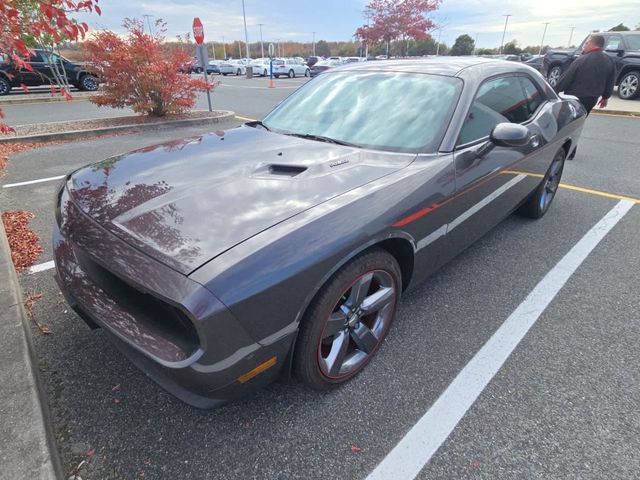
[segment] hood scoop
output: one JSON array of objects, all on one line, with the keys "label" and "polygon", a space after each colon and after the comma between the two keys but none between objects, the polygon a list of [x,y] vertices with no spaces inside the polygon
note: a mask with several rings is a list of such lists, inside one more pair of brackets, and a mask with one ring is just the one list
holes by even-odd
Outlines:
[{"label": "hood scoop", "polygon": [[267,167],[268,173],[272,175],[281,176],[294,177],[306,171],[308,167],[296,165],[272,164]]}]

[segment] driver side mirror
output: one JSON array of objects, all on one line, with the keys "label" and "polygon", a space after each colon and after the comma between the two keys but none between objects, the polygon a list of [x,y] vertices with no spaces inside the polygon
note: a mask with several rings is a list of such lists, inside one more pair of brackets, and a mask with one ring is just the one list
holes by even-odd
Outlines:
[{"label": "driver side mirror", "polygon": [[527,145],[531,138],[529,130],[525,127],[519,124],[509,123],[500,123],[494,127],[490,134],[490,140],[494,145],[504,147],[523,147]]}]

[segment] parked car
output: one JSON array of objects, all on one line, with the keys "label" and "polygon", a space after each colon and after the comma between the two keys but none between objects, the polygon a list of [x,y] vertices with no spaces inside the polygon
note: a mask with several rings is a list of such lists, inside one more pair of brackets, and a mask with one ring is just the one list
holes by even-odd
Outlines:
[{"label": "parked car", "polygon": [[533,55],[532,57],[524,62],[527,65],[535,69],[540,72],[542,72],[543,68],[543,62],[544,56],[542,55]]},{"label": "parked car", "polygon": [[[210,60],[207,65],[206,70],[207,74],[220,74],[220,65],[221,61],[214,60]],[[192,73],[200,74],[204,73],[202,67],[196,62],[191,69]]]},{"label": "parked car", "polygon": [[306,60],[305,64],[306,63],[308,67],[312,67],[314,65],[319,61],[324,60],[324,58],[319,56],[309,56]]},{"label": "parked car", "polygon": [[[640,32],[635,31],[631,32],[603,32],[598,34],[605,38],[604,51],[614,60],[616,67],[616,78],[615,83],[618,87],[618,96],[622,99],[628,100],[637,98],[640,94]],[[544,57],[543,64],[543,72],[551,86],[555,87],[561,76],[569,66],[581,53],[583,45],[588,38],[588,35],[578,48],[562,50],[554,49],[547,52]]]},{"label": "parked car", "polygon": [[47,85],[55,82],[54,70],[65,76],[68,82],[80,90],[93,91],[97,90],[99,86],[99,80],[97,74],[87,65],[73,62],[53,52],[39,49],[33,49],[31,58],[26,62],[32,66],[32,71],[22,68],[17,68],[14,62],[7,56],[4,62],[0,62],[0,96],[10,93],[12,87],[17,87],[21,85],[32,86]]},{"label": "parked car", "polygon": [[310,77],[310,69],[305,63],[295,59],[285,58],[287,59],[273,59],[273,75],[277,78],[281,76],[287,76],[290,78],[294,78],[297,76],[301,76]]},{"label": "parked car", "polygon": [[93,328],[99,327],[145,372],[177,397],[197,407],[211,407],[242,396],[290,372],[311,388],[326,390],[343,384],[362,371],[382,345],[393,322],[402,293],[425,278],[514,211],[536,218],[546,214],[558,188],[565,159],[575,153],[586,112],[575,97],[559,98],[539,74],[520,64],[467,57],[413,61],[409,70],[405,61],[352,64],[326,73],[296,90],[264,119],[236,128],[141,149],[77,170],[64,180],[57,194],[53,243],[57,282],[72,308]]},{"label": "parked car", "polygon": [[254,60],[253,60],[251,64],[253,68],[253,74],[257,76],[264,76],[266,77],[270,75],[270,66],[271,58],[259,58]]},{"label": "parked car", "polygon": [[220,65],[219,69],[221,74],[225,76],[230,74],[241,75],[246,74],[246,66],[245,62],[241,59],[235,60],[229,60],[223,61]]},{"label": "parked car", "polygon": [[335,60],[324,60],[318,62],[310,68],[310,77],[314,77],[324,72],[329,69],[334,67],[341,66],[343,62]]}]

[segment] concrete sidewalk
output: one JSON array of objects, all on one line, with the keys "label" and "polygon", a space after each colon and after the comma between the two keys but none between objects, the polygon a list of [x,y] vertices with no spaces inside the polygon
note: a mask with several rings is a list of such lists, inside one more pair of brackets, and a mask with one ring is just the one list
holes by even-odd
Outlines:
[{"label": "concrete sidewalk", "polygon": [[630,100],[623,100],[618,97],[616,91],[609,100],[606,109],[601,109],[596,106],[592,112],[593,113],[625,114],[640,115],[640,99]]},{"label": "concrete sidewalk", "polygon": [[61,478],[61,469],[55,444],[46,401],[42,396],[34,353],[20,289],[12,261],[3,224],[0,220],[0,366],[0,453],[1,477],[9,479],[36,479],[45,480]]}]

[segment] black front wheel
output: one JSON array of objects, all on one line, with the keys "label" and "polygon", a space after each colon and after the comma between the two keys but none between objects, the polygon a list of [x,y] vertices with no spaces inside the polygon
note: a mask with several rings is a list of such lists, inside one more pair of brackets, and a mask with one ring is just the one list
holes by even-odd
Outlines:
[{"label": "black front wheel", "polygon": [[553,66],[549,71],[547,77],[548,82],[551,86],[555,88],[558,83],[562,73],[562,68],[559,66]]},{"label": "black front wheel", "polygon": [[299,335],[294,352],[294,373],[306,385],[319,390],[329,390],[346,382],[362,371],[378,350],[394,320],[402,288],[400,267],[394,257],[384,250],[375,248],[356,257],[339,270],[321,289],[310,305],[301,322]]},{"label": "black front wheel", "polygon": [[531,218],[540,218],[547,212],[555,196],[555,194],[559,186],[564,166],[566,153],[564,149],[560,149],[556,154],[548,170],[539,186],[534,192],[517,211],[518,214]]},{"label": "black front wheel", "polygon": [[0,96],[9,94],[11,90],[11,85],[9,81],[5,78],[0,76]]},{"label": "black front wheel", "polygon": [[99,83],[98,79],[94,76],[90,75],[85,75],[81,78],[79,88],[84,91],[95,91],[98,89]]},{"label": "black front wheel", "polygon": [[618,87],[618,94],[619,98],[626,100],[634,99],[640,95],[640,72],[636,71],[632,71],[625,74],[620,80]]}]

